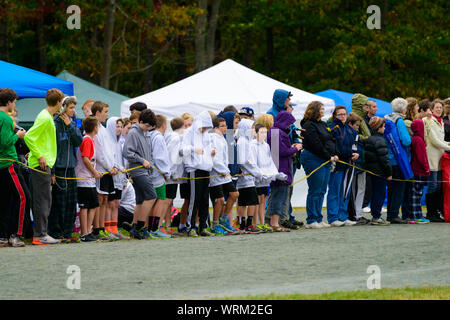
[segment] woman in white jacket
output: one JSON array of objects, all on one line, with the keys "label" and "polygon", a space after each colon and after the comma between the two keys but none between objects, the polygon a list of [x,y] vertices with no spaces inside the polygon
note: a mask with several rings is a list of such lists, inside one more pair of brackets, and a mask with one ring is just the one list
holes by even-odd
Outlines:
[{"label": "woman in white jacket", "polygon": [[426,143],[427,145],[426,150],[429,161],[431,174],[429,178],[428,190],[426,195],[427,213],[427,218],[432,222],[444,222],[440,215],[443,211],[443,202],[440,183],[434,181],[442,181],[442,172],[440,168],[440,161],[442,156],[445,152],[450,150],[450,144],[444,140],[445,136],[444,125],[442,117],[443,111],[443,102],[436,98],[431,105],[432,117],[429,119],[424,119],[426,126]]}]

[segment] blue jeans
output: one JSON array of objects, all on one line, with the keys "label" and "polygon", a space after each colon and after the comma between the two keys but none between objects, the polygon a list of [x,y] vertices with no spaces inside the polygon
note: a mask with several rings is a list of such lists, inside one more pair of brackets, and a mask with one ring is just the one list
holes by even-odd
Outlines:
[{"label": "blue jeans", "polygon": [[[319,223],[323,221],[322,211],[322,207],[330,176],[331,164],[329,163],[316,171],[312,176],[307,179],[308,187],[308,192],[306,201],[307,221],[307,225],[315,222]],[[306,174],[308,175],[315,169],[326,161],[316,156],[307,150],[302,151],[301,162]]]},{"label": "blue jeans", "polygon": [[[406,187],[406,182],[392,181],[388,181],[388,188],[387,211],[387,220],[393,219],[398,217],[400,208],[402,206],[404,199],[404,195]],[[395,179],[404,179],[401,171],[399,166],[392,166],[392,177]]]},{"label": "blue jeans", "polygon": [[378,220],[381,216],[381,212],[383,204],[385,199],[386,193],[386,189],[387,181],[384,179],[376,176],[372,176],[372,181],[373,191],[371,201],[370,203],[371,207],[371,212],[373,219]]},{"label": "blue jeans", "polygon": [[[432,182],[428,182],[428,187],[427,194],[431,194],[435,192],[440,191],[441,187],[441,183]],[[431,175],[429,176],[428,181],[438,181],[442,181],[442,171],[431,171]]]},{"label": "blue jeans", "polygon": [[327,219],[329,224],[339,219],[339,214],[340,210],[343,205],[344,198],[343,195],[343,185],[344,171],[334,171],[336,172],[331,172],[328,186],[327,203]]}]

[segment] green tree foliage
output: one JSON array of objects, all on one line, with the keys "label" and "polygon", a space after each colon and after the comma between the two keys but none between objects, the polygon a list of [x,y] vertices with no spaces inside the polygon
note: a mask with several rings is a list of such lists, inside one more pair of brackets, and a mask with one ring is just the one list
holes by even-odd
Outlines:
[{"label": "green tree foliage", "polygon": [[[360,92],[389,101],[398,96],[423,98],[450,97],[449,75],[450,27],[446,14],[450,8],[447,0],[381,0],[377,2],[382,12],[383,26],[382,30],[369,30],[365,24],[370,15],[366,11],[372,1],[342,0],[230,0],[221,2],[217,27],[214,63],[230,58],[268,76],[310,92],[315,92],[331,88],[351,92]],[[143,95],[150,79],[153,90],[193,74],[195,67],[195,26],[198,15],[202,13],[197,0],[130,0],[118,1],[115,13],[110,84],[110,89],[129,96]],[[0,23],[7,23],[7,50],[1,53],[11,62],[56,75],[64,69],[98,84],[102,70],[103,42],[108,0],[91,1],[81,0],[76,3],[81,9],[81,30],[69,30],[66,26],[68,5],[75,4],[70,1],[46,0],[1,0]],[[207,7],[211,11],[212,0]]]}]

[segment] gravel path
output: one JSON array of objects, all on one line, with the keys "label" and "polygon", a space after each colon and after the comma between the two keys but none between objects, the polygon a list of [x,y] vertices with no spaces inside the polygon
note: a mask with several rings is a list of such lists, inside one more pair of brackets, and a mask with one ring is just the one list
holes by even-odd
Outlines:
[{"label": "gravel path", "polygon": [[[0,248],[0,280],[1,299],[199,299],[252,294],[283,293],[314,293],[341,290],[367,289],[367,268],[371,265],[378,265],[381,271],[381,287],[425,286],[430,285],[450,285],[450,223],[423,225],[360,226],[296,231],[281,233],[203,238],[182,238],[163,240],[123,241],[111,243],[87,243],[50,246],[28,246],[24,248]],[[69,276],[66,272],[69,265],[78,265],[81,271],[81,288],[73,290],[67,289],[66,282]],[[300,213],[298,218],[305,220],[305,213]]]}]

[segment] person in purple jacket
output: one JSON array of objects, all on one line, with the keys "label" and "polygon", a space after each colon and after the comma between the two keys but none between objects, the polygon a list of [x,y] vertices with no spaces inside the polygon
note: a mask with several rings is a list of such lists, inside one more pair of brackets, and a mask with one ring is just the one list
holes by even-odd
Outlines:
[{"label": "person in purple jacket", "polygon": [[286,111],[282,111],[277,114],[274,122],[274,126],[268,131],[267,141],[270,146],[273,160],[279,172],[287,175],[287,179],[284,181],[275,181],[271,183],[270,190],[268,212],[270,216],[270,227],[276,232],[286,231],[290,230],[279,226],[279,217],[281,214],[287,198],[288,189],[293,180],[293,156],[302,149],[302,145],[298,143],[291,145],[289,134],[289,128],[295,121],[294,115]]}]

